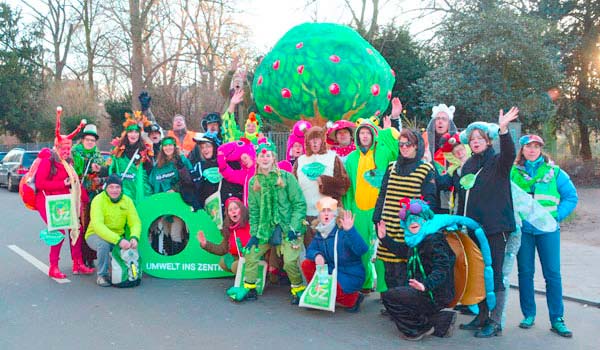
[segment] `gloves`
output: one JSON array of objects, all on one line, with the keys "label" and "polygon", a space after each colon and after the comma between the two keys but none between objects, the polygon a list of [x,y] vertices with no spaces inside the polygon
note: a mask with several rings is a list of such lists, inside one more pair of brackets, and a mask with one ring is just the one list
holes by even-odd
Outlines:
[{"label": "gloves", "polygon": [[287,232],[287,240],[291,242],[296,240],[299,236],[300,235],[297,235],[295,231],[291,230]]},{"label": "gloves", "polygon": [[259,242],[257,237],[254,236],[253,235],[247,243],[244,249],[245,254],[249,254],[253,246],[254,247],[255,247],[254,249],[257,253],[259,249],[258,247],[259,243]]},{"label": "gloves", "polygon": [[184,168],[184,165],[182,160],[181,157],[176,157],[176,161],[175,165],[177,169],[180,169]]},{"label": "gloves", "polygon": [[282,231],[281,226],[277,225],[273,230],[271,238],[269,242],[272,246],[277,246],[281,244],[282,240]]}]

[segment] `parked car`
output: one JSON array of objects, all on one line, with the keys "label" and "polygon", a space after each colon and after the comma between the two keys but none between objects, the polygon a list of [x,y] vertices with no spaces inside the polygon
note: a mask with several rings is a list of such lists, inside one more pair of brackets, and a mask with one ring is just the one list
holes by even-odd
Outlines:
[{"label": "parked car", "polygon": [[4,185],[7,186],[8,190],[12,192],[17,192],[18,190],[19,183],[22,177],[28,172],[29,168],[38,155],[39,151],[26,151],[21,148],[14,148],[8,152],[0,162],[0,186]]},{"label": "parked car", "polygon": [[2,151],[1,153],[0,151],[0,162],[8,152],[6,152]]}]

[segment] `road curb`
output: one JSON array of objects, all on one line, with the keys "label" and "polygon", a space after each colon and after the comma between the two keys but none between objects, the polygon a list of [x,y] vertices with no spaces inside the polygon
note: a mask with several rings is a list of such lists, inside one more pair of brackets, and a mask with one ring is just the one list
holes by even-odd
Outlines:
[{"label": "road curb", "polygon": [[[595,307],[600,308],[600,302],[596,302],[581,298],[565,295],[563,295],[563,299],[566,300],[575,302]],[[535,293],[538,294],[542,295],[546,295],[546,293],[544,290],[534,289]],[[515,284],[510,284],[510,287],[514,289],[519,289],[519,286]]]}]

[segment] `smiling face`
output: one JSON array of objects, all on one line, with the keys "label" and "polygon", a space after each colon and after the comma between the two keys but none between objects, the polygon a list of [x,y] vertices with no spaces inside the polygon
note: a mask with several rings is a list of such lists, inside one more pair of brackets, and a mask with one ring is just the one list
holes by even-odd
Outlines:
[{"label": "smiling face", "polygon": [[335,136],[337,143],[341,146],[347,146],[351,144],[352,140],[350,130],[346,129],[343,129],[336,131]]},{"label": "smiling face", "polygon": [[269,151],[265,151],[267,152],[260,152],[257,156],[257,163],[259,170],[263,172],[264,173],[269,172],[273,167],[275,159],[273,152]]},{"label": "smiling face", "polygon": [[96,139],[94,136],[90,135],[85,135],[82,140],[82,142],[84,149],[89,150],[90,150],[96,146]]},{"label": "smiling face", "polygon": [[212,143],[208,142],[204,142],[200,144],[200,148],[201,154],[204,159],[210,159],[213,157],[214,151],[214,147]]},{"label": "smiling face", "polygon": [[171,157],[172,157],[175,151],[175,145],[172,144],[162,145],[162,149],[166,156],[170,158]]},{"label": "smiling face", "polygon": [[474,129],[471,133],[469,140],[469,145],[474,154],[479,154],[485,151],[488,147],[488,143],[487,139],[483,136],[483,132],[478,129]]},{"label": "smiling face", "polygon": [[59,145],[57,147],[58,154],[61,159],[66,159],[70,158],[71,155],[72,141],[68,139],[63,139]]},{"label": "smiling face", "polygon": [[411,159],[416,157],[417,146],[411,142],[410,142],[408,138],[401,136],[399,142],[399,149],[401,154],[403,158]]},{"label": "smiling face", "polygon": [[127,139],[130,145],[137,143],[140,138],[140,132],[137,130],[131,130],[127,132]]},{"label": "smiling face", "polygon": [[246,124],[246,133],[250,134],[254,134],[256,132],[257,128],[256,124],[251,122],[250,122]]},{"label": "smiling face", "polygon": [[435,121],[435,129],[437,134],[441,135],[447,133],[449,128],[449,117],[447,113],[443,112],[439,112],[436,116]]},{"label": "smiling face", "polygon": [[233,223],[235,224],[239,222],[241,218],[241,209],[238,203],[236,202],[231,202],[228,207],[227,210],[227,214],[232,222]]},{"label": "smiling face", "polygon": [[121,194],[122,188],[119,184],[116,184],[112,183],[114,184],[110,184],[106,187],[106,191],[110,198],[117,200]]},{"label": "smiling face", "polygon": [[331,221],[335,219],[335,212],[333,211],[329,208],[323,208],[319,213],[319,220],[321,224],[326,225],[330,223]]},{"label": "smiling face", "polygon": [[522,150],[524,156],[526,160],[530,161],[534,161],[538,159],[540,157],[542,149],[542,145],[540,143],[536,142],[532,142],[525,145]]}]

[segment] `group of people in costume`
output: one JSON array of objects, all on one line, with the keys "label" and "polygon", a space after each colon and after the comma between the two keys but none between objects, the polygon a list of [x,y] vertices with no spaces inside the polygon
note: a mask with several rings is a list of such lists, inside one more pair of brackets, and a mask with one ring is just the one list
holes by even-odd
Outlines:
[{"label": "group of people in costume", "polygon": [[[457,316],[451,307],[466,300],[466,286],[457,282],[457,266],[473,256],[458,250],[451,240],[460,239],[478,254],[483,277],[478,283],[483,286],[470,304],[477,304],[477,317],[459,328],[475,331],[476,338],[502,335],[502,311],[507,301],[505,269],[508,243],[516,239],[521,308],[524,318],[519,327],[532,328],[536,315],[533,286],[535,250],[539,255],[547,285],[547,297],[552,331],[569,338],[572,334],[564,323],[560,268],[560,222],[576,208],[577,192],[569,177],[543,153],[544,140],[536,135],[521,136],[517,153],[507,125],[518,117],[518,108],[500,111],[497,124],[474,122],[459,133],[454,121],[454,106],[434,105],[430,121],[424,133],[401,126],[399,99],[393,98],[391,116],[350,121],[340,120],[319,127],[301,119],[292,128],[284,155],[279,158],[276,145],[261,133],[261,117],[253,112],[244,117],[243,132],[236,114],[245,95],[241,87],[231,93],[228,108],[224,113],[210,113],[200,122],[204,132],[189,131],[184,116],[176,115],[168,132],[140,112],[127,115],[122,136],[115,140],[111,158],[105,162],[94,145],[98,138],[94,125],[82,125],[70,135],[61,135],[59,113],[54,150],[42,150],[35,180],[37,210],[46,222],[45,195],[69,194],[78,210],[69,231],[74,274],[97,274],[97,285],[109,286],[109,252],[117,245],[122,249],[135,249],[142,231],[136,205],[149,195],[177,191],[193,211],[205,209],[207,201],[217,195],[222,200],[222,241],[210,242],[202,230],[195,234],[203,250],[221,256],[220,267],[236,274],[241,256],[246,261],[243,284],[227,290],[228,297],[238,302],[256,299],[259,262],[266,260],[272,273],[278,272],[289,280],[291,303],[298,304],[307,284],[320,266],[326,265],[329,272],[338,271],[336,303],[350,312],[358,312],[366,294],[381,292],[382,314],[392,319],[405,340],[418,340],[427,335],[451,336]],[[181,251],[189,238],[185,223],[175,215],[165,215],[150,228],[168,235],[168,244],[152,244],[160,254],[174,255]],[[61,244],[51,247],[49,277],[65,278],[57,265]],[[512,193],[518,189],[524,192],[529,211],[521,210]],[[72,138],[83,129],[81,143],[72,148]],[[554,219],[551,232],[544,229]],[[499,141],[499,153],[493,147]]]}]

